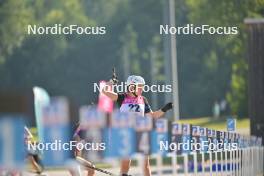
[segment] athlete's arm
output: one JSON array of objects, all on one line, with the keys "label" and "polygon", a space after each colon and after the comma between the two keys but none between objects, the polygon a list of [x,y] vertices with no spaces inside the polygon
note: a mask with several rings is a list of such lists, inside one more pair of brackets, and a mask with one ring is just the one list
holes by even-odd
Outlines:
[{"label": "athlete's arm", "polygon": [[154,111],[147,113],[146,112],[146,116],[149,116],[153,118],[160,118],[161,117],[166,113],[161,110],[157,110],[159,111],[156,111],[152,112]]},{"label": "athlete's arm", "polygon": [[163,116],[168,110],[172,109],[173,105],[170,101],[170,103],[168,103],[163,107],[159,110],[157,111],[153,111],[155,112],[151,111],[145,114],[148,116],[150,116],[154,118],[159,118]]},{"label": "athlete's arm", "polygon": [[113,85],[111,81],[109,81],[109,83],[108,81],[102,90],[103,95],[104,94],[112,100],[115,101],[117,101],[118,97],[118,94],[111,90],[112,85]]}]

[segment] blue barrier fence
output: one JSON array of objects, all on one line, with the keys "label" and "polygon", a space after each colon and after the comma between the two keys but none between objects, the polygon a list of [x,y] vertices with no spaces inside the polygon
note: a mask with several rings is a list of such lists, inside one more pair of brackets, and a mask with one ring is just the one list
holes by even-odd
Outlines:
[{"label": "blue barrier fence", "polygon": [[[42,106],[42,115],[43,141],[39,141],[37,145],[37,151],[42,157],[44,165],[55,167],[63,167],[67,165],[67,162],[73,158],[71,154],[76,147],[83,151],[83,157],[88,160],[99,162],[107,161],[110,159],[137,158],[138,154],[145,155],[149,155],[156,158],[159,170],[157,172],[162,175],[162,157],[169,157],[171,160],[171,174],[175,175],[181,171],[186,174],[191,173],[195,174],[200,173],[226,172],[238,175],[255,174],[259,174],[263,173],[263,151],[262,140],[260,137],[243,135],[233,132],[219,131],[189,124],[182,124],[175,122],[170,122],[166,119],[162,118],[154,120],[150,117],[143,117],[130,113],[122,113],[116,110],[111,114],[107,114],[99,111],[94,107],[84,106],[80,108],[80,130],[83,131],[82,141],[77,142],[71,141],[72,137],[69,118],[69,106],[66,98],[61,97],[51,98],[49,105]],[[23,167],[25,152],[28,146],[25,146],[24,141],[23,130],[24,122],[14,117],[4,117],[0,119],[1,134],[0,139],[0,164],[2,168],[13,168],[20,169]],[[184,158],[181,164],[178,162],[179,158]],[[181,168],[175,167],[182,164]]]}]

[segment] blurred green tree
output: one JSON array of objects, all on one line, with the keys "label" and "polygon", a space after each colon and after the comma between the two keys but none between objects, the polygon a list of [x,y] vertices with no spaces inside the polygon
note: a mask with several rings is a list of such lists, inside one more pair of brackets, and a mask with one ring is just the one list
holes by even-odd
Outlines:
[{"label": "blurred green tree", "polygon": [[[231,113],[240,116],[238,117],[243,117],[247,116],[247,75],[246,46],[246,35],[243,22],[245,18],[252,17],[263,17],[264,4],[257,0],[237,1],[230,1],[226,0],[220,1],[213,1],[205,0],[201,1],[189,0],[186,3],[189,9],[188,18],[192,24],[209,24],[215,26],[237,26],[239,30],[239,35],[220,36],[212,37],[205,41],[206,43],[210,43],[209,52],[207,57],[202,57],[206,60],[204,63],[208,70],[213,71],[212,75],[214,75],[214,83],[216,91],[211,95],[216,99],[220,99],[225,97],[228,101],[231,109]],[[216,64],[211,64],[213,60]]]},{"label": "blurred green tree", "polygon": [[[126,47],[131,60],[131,69],[132,73],[143,75],[148,84],[151,80],[150,67],[151,67],[149,49],[154,46],[156,50],[158,73],[157,78],[160,84],[166,79],[164,72],[164,59],[162,37],[159,33],[159,25],[163,23],[164,1],[150,0],[139,1],[129,0],[91,0],[87,1],[77,0],[28,0],[22,1],[8,0],[1,0],[0,5],[0,89],[14,89],[18,91],[28,91],[35,85],[43,86],[53,95],[66,95],[78,105],[95,102],[98,94],[93,92],[93,83],[110,78],[112,67],[116,65],[119,78],[123,80],[123,48]],[[207,116],[211,115],[211,110],[215,100],[227,99],[231,108],[232,113],[241,116],[246,116],[247,93],[247,69],[245,40],[246,36],[243,23],[244,18],[251,17],[263,16],[263,2],[258,0],[239,0],[231,1],[227,0],[217,1],[204,0],[200,1],[192,0],[176,0],[176,26],[182,26],[190,22],[195,25],[208,24],[214,26],[239,26],[239,34],[226,36],[212,35],[177,35],[179,82],[181,117]],[[102,36],[70,35],[26,35],[27,24],[34,24],[44,26],[54,25],[56,23],[65,26],[72,24],[98,26],[106,26],[106,35]],[[163,104],[162,94],[159,98]]]},{"label": "blurred green tree", "polygon": [[7,0],[3,0],[1,1],[0,2],[0,65],[4,63],[6,58],[11,54],[13,53],[14,48],[19,47],[22,43],[26,36],[26,31],[23,30],[25,25],[32,21],[32,13],[31,9],[27,6],[26,1]]}]

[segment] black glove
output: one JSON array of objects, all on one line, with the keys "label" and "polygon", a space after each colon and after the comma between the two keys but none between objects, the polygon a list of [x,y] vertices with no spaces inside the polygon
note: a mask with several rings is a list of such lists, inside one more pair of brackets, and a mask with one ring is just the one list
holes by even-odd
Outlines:
[{"label": "black glove", "polygon": [[167,103],[163,108],[162,106],[161,111],[166,112],[171,109],[173,108],[173,104],[174,103],[171,102]]},{"label": "black glove", "polygon": [[119,82],[118,79],[114,78],[110,79],[110,82],[114,85],[115,85]]}]

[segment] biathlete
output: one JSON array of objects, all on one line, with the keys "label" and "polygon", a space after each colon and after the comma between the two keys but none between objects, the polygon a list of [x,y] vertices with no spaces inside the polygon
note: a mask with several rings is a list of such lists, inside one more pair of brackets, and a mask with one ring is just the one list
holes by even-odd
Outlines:
[{"label": "biathlete", "polygon": [[28,146],[30,143],[34,143],[33,138],[33,136],[28,128],[25,125],[24,130],[24,142],[27,155],[27,158],[29,162],[32,166],[34,170],[37,174],[41,174],[44,168],[39,156],[39,151],[38,151],[28,148]]},{"label": "biathlete", "polygon": [[[127,78],[126,84],[127,86],[127,91],[124,93],[117,93],[111,90],[110,87],[111,86],[119,81],[115,78],[113,78],[108,82],[107,82],[105,87],[103,88],[102,92],[111,99],[117,103],[119,107],[121,112],[126,112],[137,113],[142,116],[149,116],[156,119],[162,117],[168,110],[172,109],[173,105],[171,102],[166,104],[165,106],[160,109],[156,111],[152,111],[150,106],[147,100],[147,98],[142,95],[144,84],[145,86],[145,81],[143,77],[134,75],[132,75]],[[125,159],[121,161],[121,168],[120,172],[122,176],[127,176],[129,171],[131,160],[129,159]],[[148,155],[145,159],[144,164],[144,175],[146,176],[150,176],[151,174],[149,159]]]},{"label": "biathlete", "polygon": [[[85,130],[83,130],[80,124],[79,124],[76,129],[73,136],[73,140],[79,143],[85,143],[85,139],[84,141],[85,135]],[[74,154],[75,158],[79,157],[84,158],[86,158],[85,155],[86,154],[85,151],[81,151],[77,149],[79,148],[75,148]],[[86,168],[87,172],[87,176],[94,176],[95,174],[95,170],[90,168]],[[77,174],[73,173],[77,171],[70,171],[72,176]],[[94,166],[92,163],[89,163],[89,165]],[[89,162],[88,160],[87,162]]]}]

